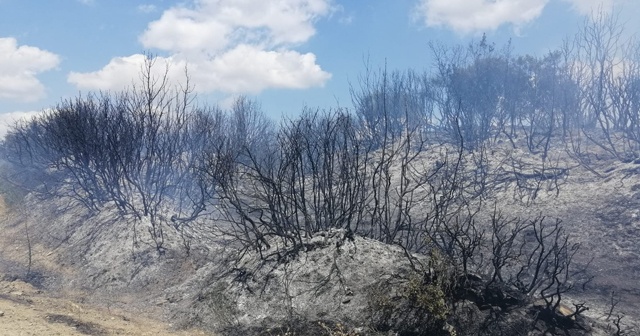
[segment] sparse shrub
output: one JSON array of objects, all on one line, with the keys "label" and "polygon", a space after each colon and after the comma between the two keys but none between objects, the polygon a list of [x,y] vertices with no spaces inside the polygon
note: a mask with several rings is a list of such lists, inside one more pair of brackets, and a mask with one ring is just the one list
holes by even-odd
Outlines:
[{"label": "sparse shrub", "polygon": [[390,330],[411,335],[451,335],[451,329],[447,322],[451,312],[450,305],[453,298],[451,291],[453,284],[452,273],[449,268],[453,266],[445,262],[438,252],[433,252],[430,264],[434,267],[425,272],[413,272],[405,279],[380,282],[367,290],[368,308],[372,325],[375,330],[384,331]]},{"label": "sparse shrub", "polygon": [[424,311],[436,321],[444,321],[449,313],[449,309],[446,302],[447,296],[441,285],[437,283],[431,282],[425,284],[425,278],[415,274],[410,277],[403,293],[406,299],[416,306],[417,309]]}]

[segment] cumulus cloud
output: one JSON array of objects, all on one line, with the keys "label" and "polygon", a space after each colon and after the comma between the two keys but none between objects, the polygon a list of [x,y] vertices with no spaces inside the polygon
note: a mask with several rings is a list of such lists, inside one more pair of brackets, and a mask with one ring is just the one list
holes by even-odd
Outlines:
[{"label": "cumulus cloud", "polygon": [[[283,88],[300,89],[323,85],[332,76],[317,65],[315,55],[311,53],[301,53],[295,50],[297,46],[308,41],[316,32],[314,25],[319,18],[330,15],[334,8],[331,0],[194,0],[191,6],[181,5],[165,10],[159,19],[148,24],[147,28],[138,38],[144,47],[163,50],[171,55],[162,59],[182,71],[186,63],[197,91],[207,92],[218,91],[230,93],[256,93],[269,88]],[[115,58],[101,70],[89,73],[70,73],[68,80],[80,88],[99,89],[120,87],[124,84],[129,84],[139,70],[142,55]]]},{"label": "cumulus cloud", "polygon": [[165,11],[159,20],[150,23],[147,30],[140,38],[140,40],[145,48],[156,48],[169,51],[186,53],[217,52],[229,44],[229,36],[231,32],[231,27],[214,20],[205,21],[192,19],[198,12],[184,8],[175,8]]},{"label": "cumulus cloud", "polygon": [[26,102],[35,101],[45,96],[45,89],[41,82],[37,79],[38,74],[55,68],[60,63],[60,58],[55,54],[35,47],[23,45],[19,47],[16,38],[0,38],[0,99],[20,101]]},{"label": "cumulus cloud", "polygon": [[[135,54],[130,56],[113,58],[108,64],[98,71],[82,73],[76,72],[71,72],[68,76],[68,82],[74,85],[80,89],[95,90],[120,90],[130,86],[135,83],[144,66],[147,56],[142,54]],[[169,71],[168,76],[171,81],[178,82],[183,81],[185,63],[182,61],[178,61],[170,57],[157,57],[152,68],[152,75],[160,79],[165,73],[168,68]]]},{"label": "cumulus cloud", "polygon": [[199,63],[194,72],[194,79],[204,87],[200,90],[207,91],[218,90],[233,93],[257,93],[268,88],[280,88],[301,89],[322,85],[332,76],[317,65],[315,55],[311,53],[301,54],[295,51],[288,50],[280,51],[267,51],[251,45],[240,45],[209,61]]},{"label": "cumulus cloud", "polygon": [[[331,75],[323,71],[316,63],[315,55],[310,53],[302,54],[295,51],[265,51],[250,45],[240,45],[235,48],[224,53],[213,59],[190,63],[178,57],[157,57],[152,72],[156,78],[160,78],[169,69],[168,76],[172,83],[182,83],[186,80],[184,70],[187,66],[191,82],[196,84],[196,91],[201,92],[221,91],[228,93],[257,93],[268,88],[279,88],[302,89],[323,84]],[[68,81],[81,89],[94,90],[120,90],[134,84],[147,56],[140,54],[136,54],[131,56],[114,58],[103,68],[95,72],[81,73],[73,72],[69,74]]]},{"label": "cumulus cloud", "polygon": [[516,27],[524,25],[539,17],[549,0],[420,0],[418,7],[418,15],[429,26],[449,28],[461,33],[470,33],[481,31],[494,30],[505,24],[511,24]]},{"label": "cumulus cloud", "polygon": [[[151,23],[140,39],[145,47],[176,51],[183,51],[189,49],[216,51],[222,46],[227,46],[233,43],[244,43],[251,42],[263,44],[270,48],[276,45],[303,43],[315,34],[314,22],[320,17],[330,14],[332,7],[329,0],[265,0],[261,1],[247,0],[196,0],[194,9],[183,7],[175,7],[165,11],[160,19]],[[215,43],[210,43],[213,36]],[[189,41],[184,44],[180,41]]]}]

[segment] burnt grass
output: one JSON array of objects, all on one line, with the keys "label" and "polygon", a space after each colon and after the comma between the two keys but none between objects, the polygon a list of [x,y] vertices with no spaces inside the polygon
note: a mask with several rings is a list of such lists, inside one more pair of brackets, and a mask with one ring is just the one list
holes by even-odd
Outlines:
[{"label": "burnt grass", "polygon": [[[609,312],[614,316],[624,316],[624,320],[633,324],[640,320],[640,288],[638,284],[640,271],[640,159],[621,161],[610,157],[603,156],[592,163],[592,167],[599,176],[581,166],[574,166],[571,170],[569,176],[557,195],[522,206],[515,207],[512,213],[516,215],[525,215],[529,213],[542,213],[546,215],[561,218],[573,241],[580,244],[580,251],[576,256],[576,262],[588,268],[584,278],[592,278],[583,286],[578,286],[570,294],[574,300],[587,303],[592,309],[591,316],[606,316],[607,321],[611,319]],[[570,162],[568,158],[560,156],[560,161]],[[616,306],[611,310],[612,303]]]},{"label": "burnt grass", "polygon": [[[484,288],[481,281],[464,289],[457,302],[459,306],[448,321],[461,335],[472,334],[534,335],[546,333],[552,335],[595,335],[594,319],[604,319],[602,330],[618,316],[624,316],[622,321],[631,325],[640,319],[639,256],[640,244],[640,165],[636,162],[621,162],[613,160],[599,161],[601,177],[595,176],[579,166],[571,169],[566,180],[556,195],[555,190],[541,193],[540,198],[525,203],[514,199],[508,190],[494,198],[508,216],[524,218],[539,214],[560,219],[573,240],[580,244],[581,252],[576,255],[575,263],[589,266],[584,278],[593,277],[583,286],[578,286],[567,295],[572,301],[562,302],[571,309],[573,302],[583,303],[591,309],[581,316],[566,318],[527,298],[516,298],[509,288]],[[94,291],[100,297],[113,297],[124,288],[128,294],[137,294],[139,301],[135,306],[149,306],[150,298],[167,297],[166,303],[154,304],[165,311],[165,316],[176,316],[183,310],[191,309],[192,298],[198,296],[210,283],[181,289],[182,293],[163,293],[166,289],[184,284],[185,278],[209,277],[206,272],[198,273],[206,265],[218,262],[218,252],[205,242],[194,243],[190,256],[181,251],[179,246],[171,246],[164,255],[158,256],[150,249],[141,248],[132,254],[128,238],[113,238],[125,231],[126,223],[118,223],[108,214],[102,214],[103,223],[89,216],[74,213],[49,211],[50,207],[41,204],[43,208],[33,208],[34,213],[40,213],[30,225],[34,231],[34,240],[50,239],[56,231],[65,232],[64,242],[54,241],[50,244],[61,252],[58,261],[81,269],[77,279],[84,289]],[[342,332],[346,335],[375,335],[389,331],[395,331],[402,335],[419,335],[420,333],[383,325],[373,330],[321,316],[302,316],[296,315],[287,320],[275,320],[264,325],[237,325],[220,329],[226,335],[338,335]],[[61,285],[51,283],[54,278],[63,283],[66,279],[55,274],[56,270],[36,268],[26,275],[23,261],[0,260],[0,265],[13,280],[22,280],[39,288],[50,289]],[[99,326],[83,322],[64,315],[48,315],[46,320],[52,323],[64,323],[87,335],[105,335]],[[370,253],[374,261],[380,257],[378,247],[368,251],[359,246],[357,253]],[[255,284],[255,292],[265,289],[267,285]],[[607,319],[612,300],[616,301],[611,316]],[[110,254],[117,247],[124,251],[119,255]],[[197,326],[210,322],[205,318],[201,318]],[[328,254],[334,253],[330,246],[325,248]],[[616,334],[614,328],[608,330],[608,334]],[[185,321],[184,326],[194,321]],[[86,229],[92,226],[99,229]],[[309,257],[303,254],[300,259]]]}]

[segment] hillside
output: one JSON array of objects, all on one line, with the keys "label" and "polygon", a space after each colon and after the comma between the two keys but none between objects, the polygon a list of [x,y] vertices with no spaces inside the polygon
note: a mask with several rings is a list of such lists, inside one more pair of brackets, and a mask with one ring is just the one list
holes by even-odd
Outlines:
[{"label": "hillside", "polygon": [[[494,301],[466,295],[457,301],[455,309],[450,304],[419,306],[408,293],[438,298],[439,292],[431,287],[421,288],[421,275],[438,269],[433,255],[410,255],[400,247],[349,234],[343,230],[319,232],[304,240],[304,249],[280,258],[281,251],[274,243],[260,255],[250,252],[239,258],[234,239],[204,219],[191,227],[188,255],[177,232],[166,231],[166,251],[160,256],[145,231],[150,227],[131,218],[120,218],[114,208],[95,213],[65,199],[43,199],[28,194],[21,202],[5,209],[0,247],[3,257],[0,270],[7,281],[16,279],[44,296],[34,294],[27,299],[38,307],[24,318],[41,321],[51,314],[67,315],[75,313],[59,302],[82,302],[101,311],[122,312],[122,316],[143,316],[181,328],[200,327],[212,333],[299,334],[373,334],[375,329],[403,331],[398,327],[425,324],[420,316],[438,316],[434,309],[444,309],[441,330],[456,330],[460,336],[482,326],[472,324],[501,316],[486,330],[500,330],[504,334],[538,334],[551,326],[546,322],[530,327],[542,302],[520,297],[509,286],[493,290]],[[640,273],[637,263],[640,197],[636,196],[640,182],[640,165],[633,161],[625,163],[604,156],[590,168],[603,173],[599,176],[573,163],[560,151],[556,151],[556,167],[569,167],[555,188],[542,187],[534,199],[518,199],[512,186],[501,186],[484,201],[486,213],[479,215],[478,222],[488,221],[492,207],[499,206],[504,216],[525,218],[541,214],[550,218],[560,218],[573,243],[580,243],[580,251],[573,260],[579,265],[590,264],[586,272],[571,280],[581,284],[564,295],[562,307],[572,313],[572,303],[583,303],[590,309],[580,314],[571,334],[598,335],[616,334],[615,316],[623,316],[621,327],[628,334],[633,334],[639,319],[640,297],[635,280]],[[502,162],[504,157],[518,156],[535,163],[536,157],[498,146],[493,149],[489,162]],[[101,326],[106,334],[119,334],[117,327],[90,316],[70,315],[91,325]],[[481,290],[482,279],[468,278],[479,282],[466,289]],[[271,250],[278,259],[263,259]],[[616,308],[610,315],[612,292]],[[3,304],[17,301],[9,295]],[[580,280],[591,278],[583,287]],[[146,330],[141,321],[137,330]],[[133,329],[130,334],[143,334]],[[428,154],[422,160],[432,160]],[[446,265],[440,272],[448,272]]]}]

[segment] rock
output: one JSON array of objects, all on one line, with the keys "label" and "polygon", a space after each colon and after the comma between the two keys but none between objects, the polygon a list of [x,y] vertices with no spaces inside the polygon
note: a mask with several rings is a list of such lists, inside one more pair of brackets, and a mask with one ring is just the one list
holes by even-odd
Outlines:
[{"label": "rock", "polygon": [[353,296],[354,294],[352,290],[348,287],[346,287],[345,290],[345,296]]},{"label": "rock", "polygon": [[309,243],[318,246],[325,246],[326,244],[326,238],[323,236],[314,236],[310,241]]},{"label": "rock", "polygon": [[0,317],[3,317],[5,314],[3,311],[0,311]]},{"label": "rock", "polygon": [[574,312],[574,310],[563,304],[560,304],[557,309],[557,313],[561,316],[565,317],[569,317],[573,320],[575,320],[575,316],[573,316]]}]

